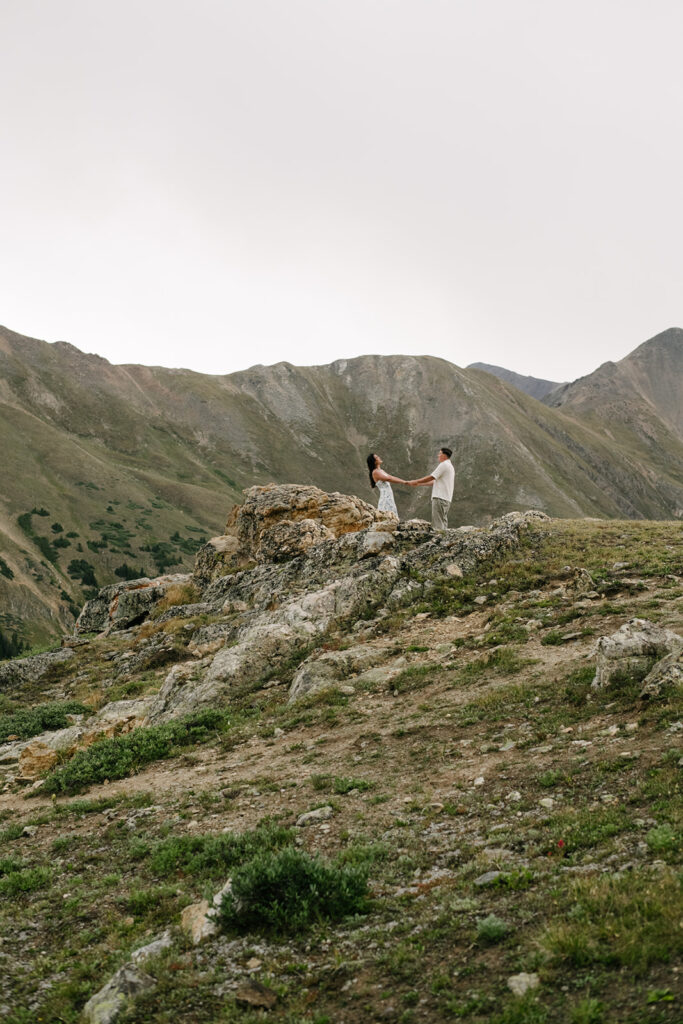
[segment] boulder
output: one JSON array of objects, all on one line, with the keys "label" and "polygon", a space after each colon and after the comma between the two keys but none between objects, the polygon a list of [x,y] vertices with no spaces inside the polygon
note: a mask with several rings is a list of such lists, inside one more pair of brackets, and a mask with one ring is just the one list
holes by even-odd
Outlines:
[{"label": "boulder", "polygon": [[70,648],[65,648],[28,657],[11,660],[0,664],[0,688],[34,683],[44,677],[57,666],[73,658],[75,652]]},{"label": "boulder", "polygon": [[216,934],[218,929],[214,919],[215,911],[209,904],[207,900],[203,900],[185,907],[181,915],[180,929],[191,939],[193,944],[197,945]]},{"label": "boulder", "polygon": [[359,645],[342,651],[331,651],[306,659],[296,672],[289,691],[289,704],[294,703],[302,698],[336,685],[345,679],[352,673],[358,673],[377,665],[389,657],[389,648],[373,648],[366,645]]},{"label": "boulder", "polygon": [[193,574],[193,581],[202,589],[208,585],[213,579],[218,578],[236,566],[240,561],[238,553],[240,544],[236,536],[219,536],[211,539],[197,552]]},{"label": "boulder", "polygon": [[102,589],[96,597],[86,603],[79,616],[75,626],[75,633],[100,632],[106,629],[127,629],[144,621],[149,615],[156,603],[163,598],[170,587],[186,584],[192,580],[190,574],[169,574],[153,579],[144,578],[110,585]]},{"label": "boulder", "polygon": [[171,931],[168,929],[163,932],[161,936],[147,944],[134,950],[131,955],[131,961],[135,964],[139,964],[150,958],[158,955],[166,949],[171,947],[172,943]]},{"label": "boulder", "polygon": [[381,530],[369,530],[363,534],[362,540],[360,544],[359,554],[361,559],[371,557],[379,554],[395,544],[395,538],[392,532]]},{"label": "boulder", "polygon": [[324,806],[304,813],[297,818],[296,827],[305,827],[325,821],[334,815],[333,808],[329,805]]},{"label": "boulder", "polygon": [[393,513],[382,512],[353,494],[327,493],[314,486],[295,484],[269,485],[245,489],[245,503],[233,507],[227,522],[224,538],[215,538],[199,552],[193,578],[202,588],[223,574],[255,563],[286,561],[306,553],[319,543],[376,526],[391,532],[399,522]]},{"label": "boulder", "polygon": [[122,1012],[130,998],[155,987],[156,981],[132,963],[125,963],[116,973],[105,986],[96,993],[86,1004],[83,1010],[84,1020],[90,1024],[112,1024]]},{"label": "boulder", "polygon": [[284,562],[308,553],[310,548],[326,540],[334,539],[334,535],[330,529],[318,521],[311,519],[305,519],[297,521],[287,519],[279,522],[262,533],[257,560],[264,562]]},{"label": "boulder", "polygon": [[148,712],[154,698],[150,697],[118,701],[109,703],[85,722],[81,729],[81,735],[78,740],[78,747],[87,746],[98,739],[124,734],[136,728],[146,720]]},{"label": "boulder", "polygon": [[34,780],[48,771],[57,763],[59,756],[57,751],[39,740],[33,740],[24,747],[19,757],[19,777],[24,780]]},{"label": "boulder", "polygon": [[612,635],[600,637],[597,646],[597,663],[595,676],[591,685],[596,689],[608,687],[617,674],[642,672],[649,669],[653,658],[660,659],[669,654],[679,650],[683,647],[683,638],[674,632],[643,619],[634,618],[626,623]]},{"label": "boulder", "polygon": [[644,680],[640,695],[641,699],[657,698],[675,687],[683,684],[683,642],[681,647],[656,663]]}]

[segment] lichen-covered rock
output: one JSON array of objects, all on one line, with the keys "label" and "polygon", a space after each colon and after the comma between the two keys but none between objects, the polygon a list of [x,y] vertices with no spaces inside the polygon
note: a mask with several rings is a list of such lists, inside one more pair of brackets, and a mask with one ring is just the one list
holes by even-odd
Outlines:
[{"label": "lichen-covered rock", "polygon": [[634,674],[649,669],[653,658],[660,659],[669,654],[680,649],[683,645],[683,638],[674,632],[643,619],[635,618],[626,623],[612,635],[600,637],[597,646],[597,662],[595,676],[591,685],[597,690],[609,686],[615,676],[624,673]]},{"label": "lichen-covered rock", "polygon": [[395,538],[393,532],[382,530],[369,530],[363,534],[362,540],[359,546],[359,554],[361,559],[363,559],[377,555],[391,547],[395,544]]},{"label": "lichen-covered rock", "polygon": [[367,645],[358,645],[345,650],[328,652],[306,659],[296,672],[289,691],[289,703],[293,703],[303,698],[335,685],[347,678],[352,673],[358,673],[377,665],[388,657],[390,648],[374,648]]},{"label": "lichen-covered rock", "polygon": [[125,629],[144,621],[158,601],[162,599],[170,587],[187,584],[191,579],[190,574],[170,574],[153,579],[143,578],[111,585],[102,589],[95,598],[87,602],[80,614],[75,627],[75,633],[101,632],[107,629]]},{"label": "lichen-covered rock", "polygon": [[25,780],[36,779],[51,769],[56,763],[59,757],[57,750],[52,748],[38,739],[34,739],[25,745],[19,757],[19,778]]},{"label": "lichen-covered rock", "polygon": [[386,596],[400,570],[397,560],[384,559],[392,564],[371,572],[365,571],[335,579],[325,587],[294,596],[277,609],[259,614],[237,634],[237,643],[221,650],[215,655],[208,670],[202,675],[196,673],[191,680],[179,674],[179,665],[170,673],[150,711],[150,722],[157,722],[180,716],[200,708],[225,703],[234,690],[255,684],[263,676],[274,671],[297,652],[322,635],[334,624],[356,618],[362,612],[378,603]]},{"label": "lichen-covered rock", "polygon": [[680,648],[657,662],[644,680],[640,695],[642,699],[656,698],[677,686],[683,685],[683,637]]},{"label": "lichen-covered rock", "polygon": [[313,486],[295,484],[269,485],[245,489],[245,503],[233,507],[226,525],[225,537],[212,539],[198,554],[194,576],[195,582],[204,589],[211,580],[254,563],[285,561],[307,553],[310,549],[326,540],[334,539],[372,527],[389,531],[396,528],[398,518],[391,513],[383,512],[354,495],[327,493]]},{"label": "lichen-covered rock", "polygon": [[335,539],[332,531],[321,523],[311,519],[306,519],[295,521],[286,519],[277,523],[269,529],[263,531],[259,547],[258,560],[262,562],[283,562],[307,554],[311,547],[326,540]]},{"label": "lichen-covered rock", "polygon": [[107,984],[94,995],[85,1005],[83,1012],[84,1020],[90,1024],[112,1024],[124,1009],[129,999],[156,986],[156,981],[133,963],[126,963],[117,971]]},{"label": "lichen-covered rock", "polygon": [[188,906],[182,911],[180,925],[182,931],[189,937],[193,944],[197,945],[217,933],[218,928],[214,918],[215,912],[206,899]]},{"label": "lichen-covered rock", "polygon": [[45,676],[58,665],[69,660],[74,657],[74,651],[70,648],[65,647],[55,651],[9,661],[0,664],[0,688],[34,683]]},{"label": "lichen-covered rock", "polygon": [[203,590],[213,579],[218,578],[233,569],[239,564],[244,563],[246,559],[240,559],[238,553],[240,545],[237,536],[219,536],[211,539],[197,552],[193,574],[193,581]]}]

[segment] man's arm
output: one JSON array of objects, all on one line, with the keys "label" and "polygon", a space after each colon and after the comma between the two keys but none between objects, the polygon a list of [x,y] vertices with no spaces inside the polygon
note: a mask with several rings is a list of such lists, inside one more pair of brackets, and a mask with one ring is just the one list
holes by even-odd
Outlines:
[{"label": "man's arm", "polygon": [[433,483],[436,477],[430,475],[416,480],[408,481],[408,484],[412,486],[429,485]]}]

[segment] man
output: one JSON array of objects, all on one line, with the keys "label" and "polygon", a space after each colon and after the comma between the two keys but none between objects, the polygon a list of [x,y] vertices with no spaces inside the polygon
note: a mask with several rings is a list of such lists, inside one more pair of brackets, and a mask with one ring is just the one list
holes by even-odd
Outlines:
[{"label": "man", "polygon": [[432,485],[432,526],[439,531],[448,529],[448,514],[450,507],[454,488],[455,472],[451,462],[452,450],[446,447],[441,447],[438,454],[438,464],[432,474],[416,480],[408,481],[411,486]]}]

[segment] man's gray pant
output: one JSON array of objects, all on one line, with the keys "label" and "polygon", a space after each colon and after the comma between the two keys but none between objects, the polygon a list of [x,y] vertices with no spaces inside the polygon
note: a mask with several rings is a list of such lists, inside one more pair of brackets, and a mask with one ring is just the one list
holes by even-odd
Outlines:
[{"label": "man's gray pant", "polygon": [[432,498],[432,524],[435,530],[444,530],[448,529],[448,515],[451,502],[440,498]]}]

